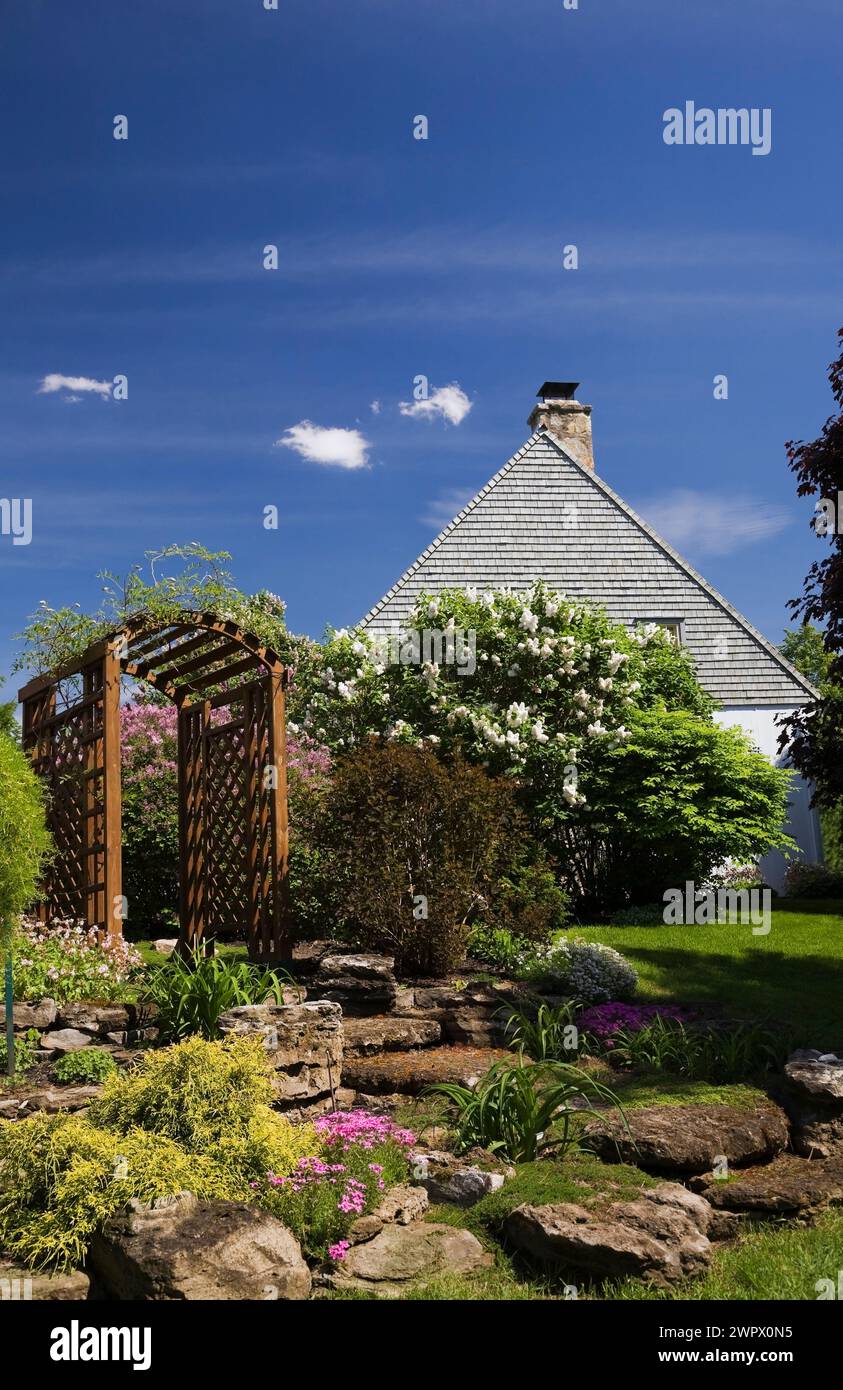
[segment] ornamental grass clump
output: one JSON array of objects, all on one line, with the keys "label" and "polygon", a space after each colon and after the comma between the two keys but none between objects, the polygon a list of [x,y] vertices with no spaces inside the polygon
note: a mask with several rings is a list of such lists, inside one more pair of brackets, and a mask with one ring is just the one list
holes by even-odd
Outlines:
[{"label": "ornamental grass clump", "polygon": [[543,1155],[560,1158],[579,1145],[580,1127],[578,1122],[594,1102],[616,1106],[624,1114],[614,1093],[585,1072],[570,1064],[554,1061],[525,1065],[522,1057],[520,1065],[504,1060],[495,1063],[473,1087],[450,1083],[440,1083],[429,1088],[429,1093],[443,1095],[454,1106],[458,1153],[476,1147],[487,1149],[512,1163],[531,1162]]},{"label": "ornamental grass clump", "polygon": [[230,961],[217,954],[206,954],[201,946],[194,949],[187,959],[174,954],[162,965],[147,973],[143,990],[143,999],[156,1005],[160,1037],[165,1041],[176,1042],[196,1034],[211,1039],[219,1036],[219,1020],[222,1014],[234,1007],[268,1001],[283,1003],[285,983],[291,979],[286,973],[260,967],[244,960]]},{"label": "ornamental grass clump", "polygon": [[261,1206],[268,1208],[294,1232],[309,1258],[343,1260],[350,1244],[346,1237],[355,1219],[372,1211],[385,1191],[406,1179],[409,1171],[410,1152],[416,1141],[415,1134],[384,1117],[359,1110],[332,1114],[315,1120],[314,1128],[322,1149],[321,1156],[302,1157],[288,1176],[268,1171],[262,1182],[253,1184]]}]

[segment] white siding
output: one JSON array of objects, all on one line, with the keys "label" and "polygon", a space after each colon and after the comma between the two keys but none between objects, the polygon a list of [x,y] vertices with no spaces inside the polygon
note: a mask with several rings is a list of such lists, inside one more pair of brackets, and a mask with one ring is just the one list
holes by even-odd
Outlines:
[{"label": "white siding", "polygon": [[[751,706],[734,706],[717,711],[714,716],[718,723],[726,727],[740,726],[748,733],[760,751],[778,766],[787,766],[787,754],[778,751],[780,729],[776,718],[793,712],[794,706],[771,707]],[[817,814],[810,806],[811,789],[802,777],[797,775],[792,782],[786,831],[797,843],[801,855],[807,862],[820,862],[823,857],[821,836]],[[762,874],[771,887],[781,891],[783,886],[786,863],[781,851],[773,851],[761,861]]]}]

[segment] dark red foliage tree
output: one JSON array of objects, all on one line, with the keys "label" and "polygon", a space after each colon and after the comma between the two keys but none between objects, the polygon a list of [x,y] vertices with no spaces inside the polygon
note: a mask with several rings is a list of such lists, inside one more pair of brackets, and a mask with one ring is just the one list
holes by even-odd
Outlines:
[{"label": "dark red foliage tree", "polygon": [[781,748],[788,744],[793,763],[815,786],[815,804],[829,808],[843,800],[843,328],[838,333],[842,353],[829,367],[829,381],[839,412],[827,420],[819,437],[810,443],[789,441],[787,447],[790,468],[798,478],[797,494],[816,498],[811,527],[828,548],[823,557],[811,565],[800,597],[792,600],[788,606],[806,622],[815,622],[824,628],[824,646],[831,659],[828,682],[824,682],[820,696],[784,721]]}]

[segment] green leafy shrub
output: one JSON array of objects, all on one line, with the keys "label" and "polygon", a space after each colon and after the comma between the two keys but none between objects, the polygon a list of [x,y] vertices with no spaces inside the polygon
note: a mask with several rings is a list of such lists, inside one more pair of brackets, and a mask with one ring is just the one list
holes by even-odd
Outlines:
[{"label": "green leafy shrub", "polygon": [[73,1083],[92,1084],[102,1082],[116,1070],[116,1064],[111,1053],[104,1048],[86,1047],[75,1052],[67,1053],[54,1064],[53,1071],[57,1080],[63,1084]]},{"label": "green leafy shrub", "polygon": [[445,1096],[454,1106],[458,1152],[480,1146],[513,1163],[531,1162],[542,1153],[562,1157],[579,1143],[579,1120],[594,1099],[620,1107],[614,1093],[577,1067],[556,1061],[519,1066],[501,1059],[472,1088],[448,1082],[429,1087],[430,1093]]},{"label": "green leafy shrub", "polygon": [[825,865],[795,861],[788,866],[785,879],[785,891],[788,897],[813,899],[834,898],[843,898],[843,873],[832,870]]},{"label": "green leafy shrub", "polygon": [[568,918],[568,899],[543,848],[534,842],[527,841],[521,847],[512,864],[505,867],[491,888],[485,915],[495,929],[509,931],[515,939],[539,945],[547,943],[554,933],[566,925]]},{"label": "green leafy shrub", "polygon": [[136,996],[136,980],[142,964],[141,956],[124,938],[101,934],[98,930],[68,920],[55,920],[49,926],[24,918],[13,938],[15,969],[15,997],[21,1001],[50,997],[59,1002],[130,1000]]},{"label": "green leafy shrub", "polygon": [[157,1023],[163,1041],[177,1041],[197,1033],[208,1039],[218,1036],[219,1017],[232,1007],[268,1001],[283,1003],[284,983],[289,977],[280,972],[260,967],[243,960],[232,961],[215,954],[206,955],[198,946],[187,960],[174,953],[165,963],[146,972],[142,997],[158,1007]]},{"label": "green leafy shrub", "polygon": [[737,1024],[719,1027],[697,1028],[659,1015],[642,1028],[617,1030],[607,1045],[614,1066],[661,1073],[714,1084],[738,1082],[761,1078],[767,1072],[781,1069],[794,1045],[786,1030],[773,1030],[762,1024]]},{"label": "green leafy shrub", "polygon": [[186,1189],[203,1198],[255,1200],[255,1185],[270,1171],[280,1176],[292,1172],[301,1157],[319,1152],[320,1143],[312,1125],[295,1126],[269,1107],[273,1094],[268,1061],[260,1040],[212,1042],[197,1037],[169,1048],[147,1053],[135,1069],[114,1073],[86,1116],[38,1114],[30,1119],[0,1125],[0,1246],[31,1267],[64,1267],[82,1261],[92,1233],[133,1196],[146,1200]]},{"label": "green leafy shrub", "polygon": [[558,988],[585,1004],[630,1000],[636,991],[638,978],[634,969],[618,951],[601,943],[588,942],[580,938],[562,937],[549,948],[536,953],[530,970],[536,977],[548,980]]},{"label": "green leafy shrub", "polygon": [[442,975],[456,968],[464,960],[469,929],[502,873],[522,851],[528,828],[515,803],[513,786],[456,757],[451,763],[442,762],[430,749],[373,740],[337,762],[323,835],[344,907],[347,928],[357,945],[395,955],[398,972],[413,975]]},{"label": "green leafy shrub", "polygon": [[43,786],[33,771],[28,756],[5,734],[0,734],[0,927],[20,914],[35,897],[40,873],[51,848],[51,842],[46,826]]},{"label": "green leafy shrub", "polygon": [[[16,1033],[14,1039],[14,1050],[15,1072],[21,1074],[30,1070],[35,1064],[36,1058],[35,1054],[40,1045],[40,1035],[37,1029],[29,1029],[22,1033]],[[8,1050],[6,1033],[4,1028],[0,1041],[0,1071],[6,1072],[8,1065]]]},{"label": "green leafy shrub", "polygon": [[589,772],[580,780],[588,802],[579,812],[576,823],[563,828],[557,853],[568,874],[581,920],[606,915],[627,906],[664,901],[664,890],[692,881],[702,885],[723,860],[753,861],[773,847],[788,848],[793,844],[784,833],[790,772],[767,761],[741,729],[721,727],[690,712],[655,707],[630,715],[629,738],[614,746],[604,741],[596,751]]}]

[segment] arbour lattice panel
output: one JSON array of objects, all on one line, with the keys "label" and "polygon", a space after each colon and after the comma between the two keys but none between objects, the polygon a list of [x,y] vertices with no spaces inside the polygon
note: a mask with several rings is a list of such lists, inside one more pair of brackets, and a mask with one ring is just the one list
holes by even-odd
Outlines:
[{"label": "arbour lattice panel", "polygon": [[257,638],[213,614],[183,613],[176,621],[156,624],[142,615],[87,650],[79,666],[37,678],[22,689],[24,743],[36,771],[48,784],[50,825],[57,852],[45,880],[40,914],[46,922],[62,916],[80,917],[89,925],[118,935],[122,930],[120,846],[120,676],[125,673],[152,686],[178,706],[180,942],[183,951],[213,936],[246,935],[252,960],[286,960],[291,948],[287,885],[288,849],[285,712],[286,671],[275,653]]}]

